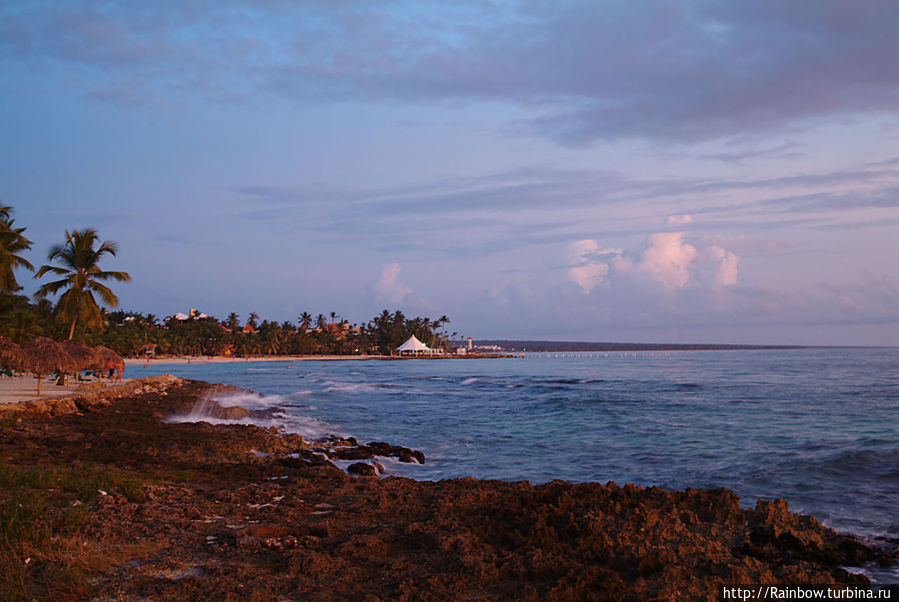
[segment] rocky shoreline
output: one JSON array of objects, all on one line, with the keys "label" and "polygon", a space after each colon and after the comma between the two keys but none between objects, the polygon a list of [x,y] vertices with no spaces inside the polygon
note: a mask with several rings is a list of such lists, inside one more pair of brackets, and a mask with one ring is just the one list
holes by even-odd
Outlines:
[{"label": "rocky shoreline", "polygon": [[[165,422],[172,416],[185,414],[223,387],[167,376],[141,379],[110,389],[17,406],[0,414],[0,513],[5,535],[0,540],[0,599],[126,600],[149,599],[285,600],[556,599],[719,599],[720,585],[760,583],[867,583],[865,576],[848,573],[844,567],[896,561],[896,552],[875,549],[825,527],[813,517],[792,514],[784,500],[759,501],[753,509],[742,509],[735,494],[725,489],[673,491],[629,485],[507,482],[458,479],[431,482],[378,476],[378,455],[425,463],[422,453],[382,442],[359,443],[353,438],[312,441],[252,425]],[[250,410],[217,407],[232,418]],[[346,473],[332,462],[353,460]]]}]

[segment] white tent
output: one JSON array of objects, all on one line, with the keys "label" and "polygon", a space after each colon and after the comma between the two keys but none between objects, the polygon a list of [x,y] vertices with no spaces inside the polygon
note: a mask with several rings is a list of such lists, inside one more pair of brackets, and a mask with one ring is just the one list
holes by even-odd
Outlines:
[{"label": "white tent", "polygon": [[413,335],[409,339],[396,349],[394,350],[401,354],[407,353],[416,354],[420,354],[425,353],[430,354],[435,351],[424,344]]}]

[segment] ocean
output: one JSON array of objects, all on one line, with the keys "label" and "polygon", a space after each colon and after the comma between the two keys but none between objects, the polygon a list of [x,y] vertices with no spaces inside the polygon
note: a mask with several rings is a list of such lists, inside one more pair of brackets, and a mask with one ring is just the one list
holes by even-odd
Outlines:
[{"label": "ocean", "polygon": [[786,498],[794,511],[811,514],[837,530],[882,540],[899,538],[899,348],[812,348],[789,350],[757,350],[530,354],[522,358],[447,360],[255,362],[171,364],[128,367],[132,377],[164,373],[247,388],[263,395],[224,400],[228,403],[279,409],[262,425],[277,425],[306,436],[353,435],[362,442],[377,440],[422,450],[428,458],[424,466],[387,462],[388,474],[431,480],[466,476],[538,483],[556,479],[655,485],[673,489],[726,487],[736,492],[747,507],[759,499]]}]

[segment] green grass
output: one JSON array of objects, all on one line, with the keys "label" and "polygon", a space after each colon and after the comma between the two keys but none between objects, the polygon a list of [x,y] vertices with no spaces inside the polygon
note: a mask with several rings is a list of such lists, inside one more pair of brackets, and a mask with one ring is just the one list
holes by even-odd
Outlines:
[{"label": "green grass", "polygon": [[76,496],[77,499],[86,500],[96,496],[99,490],[121,493],[130,501],[138,503],[144,501],[142,487],[148,480],[144,477],[110,467],[76,464],[64,467],[45,467],[8,465],[0,465],[0,491],[39,490],[57,491]]},{"label": "green grass", "polygon": [[100,571],[145,553],[141,548],[125,549],[107,545],[88,534],[91,518],[88,502],[99,495],[98,490],[121,495],[133,502],[143,502],[143,485],[156,480],[111,467],[77,464],[62,466],[25,466],[6,463],[0,465],[0,600],[77,600],[89,597],[93,594],[87,575],[92,571]]}]

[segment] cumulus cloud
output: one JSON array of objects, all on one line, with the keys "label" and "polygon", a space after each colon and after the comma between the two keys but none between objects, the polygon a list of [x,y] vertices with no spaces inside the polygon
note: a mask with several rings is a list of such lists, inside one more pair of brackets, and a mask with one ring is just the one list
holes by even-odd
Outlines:
[{"label": "cumulus cloud", "polygon": [[677,226],[692,223],[693,220],[691,215],[687,214],[683,214],[679,215],[670,215],[666,217],[665,224],[671,226]]},{"label": "cumulus cloud", "polygon": [[690,279],[692,265],[697,255],[696,248],[683,241],[683,232],[650,234],[648,238],[648,245],[639,264],[638,269],[650,278],[661,284],[667,291],[673,291],[686,285]]},{"label": "cumulus cloud", "polygon": [[604,263],[588,263],[583,265],[575,267],[569,269],[569,276],[571,280],[581,286],[585,293],[589,293],[593,288],[600,284],[609,272],[609,265]]},{"label": "cumulus cloud", "polygon": [[736,253],[721,246],[700,240],[695,246],[684,240],[684,232],[664,232],[649,234],[644,249],[627,257],[623,249],[603,248],[596,239],[579,240],[569,245],[566,257],[569,265],[568,278],[588,293],[598,285],[615,279],[648,282],[659,285],[670,294],[688,286],[718,290],[738,283],[738,269],[740,258]]},{"label": "cumulus cloud", "polygon": [[701,271],[704,276],[706,281],[713,286],[718,287],[733,285],[737,284],[738,278],[738,265],[741,258],[731,251],[726,250],[716,245],[712,245],[705,248],[702,253]]},{"label": "cumulus cloud", "polygon": [[371,288],[377,300],[381,302],[386,302],[392,304],[400,304],[407,300],[412,293],[412,289],[405,284],[399,281],[400,265],[397,263],[391,263],[384,266],[379,279]]},{"label": "cumulus cloud", "polygon": [[570,244],[567,251],[566,259],[571,266],[568,271],[569,278],[583,289],[585,293],[589,293],[593,288],[602,283],[609,272],[610,266],[606,261],[621,255],[622,249],[601,248],[596,239],[583,239]]}]

